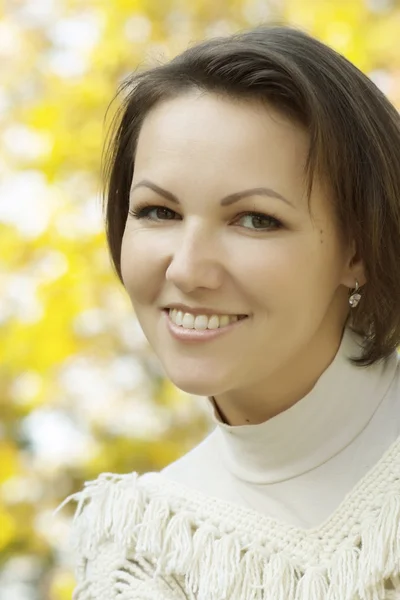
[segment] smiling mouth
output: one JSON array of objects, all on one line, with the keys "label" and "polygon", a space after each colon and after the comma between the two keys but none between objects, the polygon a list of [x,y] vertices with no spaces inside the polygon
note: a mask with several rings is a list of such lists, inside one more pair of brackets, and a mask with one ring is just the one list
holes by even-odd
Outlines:
[{"label": "smiling mouth", "polygon": [[243,322],[248,319],[248,315],[247,315],[240,319],[236,318],[236,320],[224,325],[212,328],[200,329],[183,327],[182,325],[177,325],[170,317],[168,309],[163,309],[162,311],[165,315],[167,327],[173,338],[174,338],[183,343],[191,343],[210,341],[226,335],[231,331],[241,327]]},{"label": "smiling mouth", "polygon": [[[196,331],[213,331],[219,329],[223,329],[237,322],[248,318],[248,315],[240,314],[242,315],[231,315],[228,320],[228,316],[224,317],[223,323],[219,323],[219,327],[212,327],[200,328],[183,326],[182,323],[176,323],[174,319],[171,316],[175,309],[165,308],[163,311],[167,316],[170,321],[177,327],[187,330]],[[199,314],[195,316],[200,316]]]}]

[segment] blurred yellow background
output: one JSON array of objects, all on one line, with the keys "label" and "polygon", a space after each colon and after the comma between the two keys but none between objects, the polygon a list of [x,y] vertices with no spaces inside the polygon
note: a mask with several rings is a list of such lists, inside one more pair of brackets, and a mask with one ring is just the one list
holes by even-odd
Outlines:
[{"label": "blurred yellow background", "polygon": [[136,321],[130,303],[112,271],[106,249],[101,210],[101,150],[113,111],[105,112],[123,78],[134,69],[169,59],[194,41],[266,22],[286,23],[300,27],[337,49],[369,75],[396,105],[400,108],[400,1],[385,0],[0,0],[0,467],[0,600],[70,600],[74,583],[68,539],[73,504],[53,517],[52,512],[62,499],[105,470],[119,472],[159,470],[189,450],[209,432],[210,424],[201,398],[187,396],[167,381]]}]

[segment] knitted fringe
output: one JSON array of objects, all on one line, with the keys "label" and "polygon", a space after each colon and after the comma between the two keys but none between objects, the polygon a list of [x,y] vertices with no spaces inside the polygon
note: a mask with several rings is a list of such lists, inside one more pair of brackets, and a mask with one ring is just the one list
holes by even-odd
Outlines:
[{"label": "knitted fringe", "polygon": [[[171,574],[183,577],[187,589],[199,600],[381,600],[400,597],[400,494],[390,492],[382,505],[364,519],[357,539],[344,539],[338,548],[326,552],[318,564],[313,564],[313,557],[304,556],[302,564],[282,552],[272,553],[261,546],[255,546],[242,539],[238,532],[226,533],[209,523],[200,521],[193,511],[180,511],[174,515],[167,497],[147,494],[137,474],[119,475],[104,473],[97,480],[86,483],[82,491],[67,498],[59,507],[56,512],[72,499],[78,501],[72,529],[72,541],[79,556],[94,557],[100,544],[110,539],[135,556],[153,559],[157,565],[154,577]],[[90,511],[85,505],[90,499]]]}]

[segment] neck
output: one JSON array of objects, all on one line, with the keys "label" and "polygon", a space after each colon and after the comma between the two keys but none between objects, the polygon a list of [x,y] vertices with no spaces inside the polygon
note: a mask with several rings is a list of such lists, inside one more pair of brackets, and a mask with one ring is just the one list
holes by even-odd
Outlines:
[{"label": "neck", "polygon": [[[228,425],[235,426],[263,423],[287,410],[312,390],[321,375],[329,366],[334,359],[341,344],[343,329],[339,329],[329,336],[324,332],[307,341],[307,345],[293,349],[293,342],[289,351],[289,355],[284,364],[273,370],[249,387],[231,390],[217,396],[213,396],[216,408],[222,421]],[[276,346],[274,350],[274,356],[288,352],[283,342],[280,347]]]}]

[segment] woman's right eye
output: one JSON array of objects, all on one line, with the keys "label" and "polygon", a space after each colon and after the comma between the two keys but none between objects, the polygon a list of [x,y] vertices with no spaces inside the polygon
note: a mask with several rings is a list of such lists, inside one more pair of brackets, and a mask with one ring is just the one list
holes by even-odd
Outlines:
[{"label": "woman's right eye", "polygon": [[[153,210],[156,211],[160,211],[158,214],[159,218],[163,213],[165,217],[166,213],[171,215],[178,214],[168,208],[163,206],[151,206],[147,205],[145,206],[139,206],[133,209],[129,210],[129,214],[138,220],[143,219],[147,219],[151,221],[158,220],[150,216],[150,214]],[[164,219],[162,218],[159,220],[174,220],[169,218]]]}]

